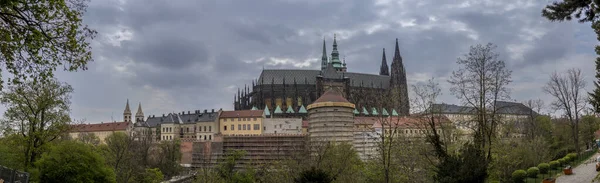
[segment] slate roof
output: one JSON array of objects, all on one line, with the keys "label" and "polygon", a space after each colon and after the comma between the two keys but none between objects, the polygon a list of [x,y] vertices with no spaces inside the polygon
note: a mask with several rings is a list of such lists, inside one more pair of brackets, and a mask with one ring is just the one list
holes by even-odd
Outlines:
[{"label": "slate roof", "polygon": [[[533,111],[528,107],[521,103],[513,102],[501,101],[497,101],[496,104],[498,110],[497,113],[500,114],[508,114],[529,115],[531,111],[532,112],[536,115],[538,114]],[[473,113],[475,112],[475,108],[466,106],[460,106],[452,104],[434,104],[434,109],[438,110],[443,113],[456,114],[466,114]]]},{"label": "slate roof", "polygon": [[[305,84],[305,78],[307,84],[316,84],[316,77],[321,74],[321,70],[300,70],[283,69],[279,70],[263,70],[259,77],[258,82],[264,84],[283,84],[284,77],[287,84],[293,84],[295,78],[297,84]],[[380,88],[378,87],[389,88],[389,83],[390,77],[386,76],[371,74],[357,73],[347,72],[343,73],[339,72],[326,72],[322,75],[327,78],[341,78],[345,77],[350,78],[350,85],[354,87],[360,87],[362,82],[364,87],[371,87],[371,82],[374,88]]]},{"label": "slate roof", "polygon": [[223,111],[220,116],[221,117],[229,118],[242,117],[261,117],[263,114],[263,110],[239,110],[237,111]]},{"label": "slate roof", "polygon": [[153,116],[148,117],[148,118],[145,122],[148,127],[155,127],[161,124],[173,123],[184,124],[192,124],[198,122],[211,122],[215,121],[218,116],[218,111],[212,112],[213,111],[207,112],[203,112],[198,110],[193,113],[170,113],[166,115],[157,117]]},{"label": "slate roof", "polygon": [[109,131],[123,131],[127,129],[128,125],[130,125],[130,122],[113,122],[109,123],[91,124],[81,124],[71,125],[71,132],[90,132]]}]

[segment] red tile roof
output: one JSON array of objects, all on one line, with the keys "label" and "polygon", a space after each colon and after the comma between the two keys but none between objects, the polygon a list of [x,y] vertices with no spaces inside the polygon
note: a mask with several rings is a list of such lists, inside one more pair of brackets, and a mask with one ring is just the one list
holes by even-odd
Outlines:
[{"label": "red tile roof", "polygon": [[320,97],[315,101],[312,103],[329,102],[338,102],[351,103],[346,99],[338,92],[332,89],[331,89],[326,92]]},{"label": "red tile roof", "polygon": [[111,123],[90,124],[83,124],[71,125],[71,132],[90,132],[109,131],[122,131],[126,130],[129,125],[132,123],[128,122],[113,122]]},{"label": "red tile roof", "polygon": [[221,118],[229,118],[246,117],[261,117],[263,114],[263,110],[239,110],[237,111],[222,111],[220,115]]}]

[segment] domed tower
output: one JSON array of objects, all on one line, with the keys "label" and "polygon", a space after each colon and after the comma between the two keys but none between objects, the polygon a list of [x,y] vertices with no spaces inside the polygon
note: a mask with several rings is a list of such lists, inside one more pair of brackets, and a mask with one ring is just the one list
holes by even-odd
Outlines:
[{"label": "domed tower", "polygon": [[126,106],[123,114],[124,120],[123,118],[124,122],[131,122],[132,113],[131,112],[129,105],[129,101],[127,98]]},{"label": "domed tower", "polygon": [[352,144],[353,138],[353,133],[354,117],[353,110],[355,109],[355,105],[346,100],[339,92],[333,89],[329,89],[318,99],[307,107],[308,111],[309,130],[309,134],[312,150],[323,144],[323,142],[345,143]]}]

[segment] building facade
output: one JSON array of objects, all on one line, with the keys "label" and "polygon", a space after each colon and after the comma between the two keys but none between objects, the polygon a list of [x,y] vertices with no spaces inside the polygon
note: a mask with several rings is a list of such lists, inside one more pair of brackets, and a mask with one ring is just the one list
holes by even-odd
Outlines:
[{"label": "building facade", "polygon": [[334,35],[333,49],[329,58],[327,55],[324,40],[323,45],[323,51],[320,70],[263,70],[258,79],[252,82],[251,87],[245,87],[234,96],[234,110],[246,110],[254,108],[270,110],[272,115],[284,115],[288,117],[307,116],[306,110],[301,113],[303,107],[310,105],[326,91],[331,88],[339,90],[343,97],[360,108],[384,107],[395,110],[401,116],[409,115],[409,104],[406,73],[400,53],[397,38],[394,56],[390,70],[387,64],[384,48],[379,75],[371,74],[348,72],[345,61],[339,58],[337,41]]},{"label": "building facade", "polygon": [[263,121],[263,134],[302,134],[302,118],[265,118]]},{"label": "building facade", "polygon": [[264,110],[239,110],[237,111],[224,111],[220,113],[219,120],[219,130],[221,134],[226,135],[255,135],[262,134],[263,128],[262,124],[264,117]]},{"label": "building facade", "polygon": [[71,129],[68,135],[73,139],[79,139],[80,135],[86,133],[93,134],[99,138],[101,144],[105,143],[105,139],[110,135],[119,132],[121,132],[130,135],[133,130],[133,126],[131,122],[111,122],[105,123],[103,122],[98,124],[83,124],[71,125]]}]

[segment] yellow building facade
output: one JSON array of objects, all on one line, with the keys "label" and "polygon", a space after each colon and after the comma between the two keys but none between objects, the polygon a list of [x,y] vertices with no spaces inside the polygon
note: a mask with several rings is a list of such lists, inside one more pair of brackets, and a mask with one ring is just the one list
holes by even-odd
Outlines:
[{"label": "yellow building facade", "polygon": [[255,135],[262,134],[263,128],[263,118],[264,120],[263,110],[241,110],[237,111],[222,111],[219,117],[219,130],[221,134],[226,135]]}]

